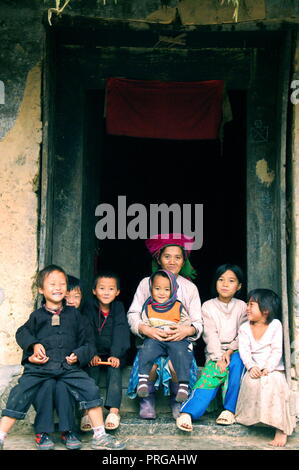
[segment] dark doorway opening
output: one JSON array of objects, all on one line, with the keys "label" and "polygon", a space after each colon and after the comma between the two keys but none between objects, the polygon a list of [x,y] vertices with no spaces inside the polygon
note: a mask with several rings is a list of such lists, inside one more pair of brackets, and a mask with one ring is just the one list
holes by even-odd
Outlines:
[{"label": "dark doorway opening", "polygon": [[[218,140],[187,141],[146,139],[106,135],[103,114],[104,90],[94,90],[88,92],[86,101],[87,131],[88,136],[85,157],[91,166],[98,169],[97,184],[93,191],[98,193],[99,203],[109,203],[115,208],[117,233],[118,196],[126,196],[126,206],[136,203],[144,205],[149,213],[151,204],[190,204],[192,208],[196,204],[203,204],[203,247],[192,252],[190,261],[199,274],[195,281],[203,303],[211,297],[210,290],[211,280],[216,267],[222,263],[229,262],[239,264],[246,271],[246,93],[242,91],[228,91],[232,108],[233,120],[224,125],[224,135],[222,143]],[[100,269],[109,269],[118,273],[121,280],[121,299],[128,310],[140,279],[151,274],[151,258],[144,245],[144,240],[126,240],[96,240],[97,249],[95,253],[85,255],[94,257],[93,263],[95,272]],[[202,339],[196,347],[195,355],[199,364],[203,366],[204,358],[203,351],[204,345]],[[94,217],[94,227],[82,223],[83,230],[93,235],[95,225],[98,219]],[[127,217],[128,222],[134,217]]]}]

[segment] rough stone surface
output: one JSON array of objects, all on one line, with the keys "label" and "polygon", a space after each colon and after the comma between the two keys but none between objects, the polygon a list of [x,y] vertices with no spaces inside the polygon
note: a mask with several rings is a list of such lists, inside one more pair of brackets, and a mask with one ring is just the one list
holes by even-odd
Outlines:
[{"label": "rough stone surface", "polygon": [[[273,429],[262,425],[249,427],[236,424],[229,426],[219,426],[214,422],[220,410],[205,414],[200,420],[193,422],[193,433],[186,433],[178,429],[169,409],[167,401],[163,401],[163,397],[159,395],[157,402],[157,418],[153,420],[143,420],[138,417],[138,400],[130,400],[134,405],[135,410],[128,413],[128,408],[124,402],[121,409],[121,423],[119,428],[111,433],[120,440],[127,442],[127,450],[242,450],[270,450],[273,448],[267,444],[273,437]],[[18,420],[4,443],[6,450],[35,450],[33,425],[35,413],[31,406],[25,420]],[[0,368],[0,409],[4,409],[10,389],[16,384],[22,370],[22,366],[6,366]],[[90,441],[93,433],[81,433],[78,426],[80,421],[77,421],[77,432],[83,443],[82,450],[90,450]],[[289,439],[285,450],[299,449],[299,426],[296,431]],[[54,437],[56,450],[66,450],[59,440],[59,433],[55,432]],[[125,370],[124,380],[126,385],[130,369]],[[104,416],[109,412],[104,409]],[[56,415],[55,423],[59,422]]]},{"label": "rough stone surface", "polygon": [[[144,421],[133,428],[130,432],[126,432],[126,422],[124,418],[120,426],[120,430],[116,435],[119,440],[127,442],[127,451],[150,450],[163,450],[167,451],[176,450],[182,451],[187,450],[274,450],[268,443],[273,439],[273,430],[264,428],[259,429],[256,427],[248,433],[245,431],[240,434],[232,429],[236,425],[229,427],[223,427],[215,425],[206,425],[206,432],[192,433],[184,433],[181,431],[176,432],[174,423],[169,424],[168,430],[163,433],[158,433],[148,434],[144,432],[141,434],[137,432],[143,427],[146,431],[148,425]],[[35,450],[34,437],[33,433],[15,433],[9,435],[5,442],[5,450]],[[298,433],[294,433],[288,440],[286,447],[278,450],[299,450]],[[91,433],[78,434],[83,443],[82,450],[90,450]],[[55,450],[65,450],[65,447],[59,441],[59,433],[55,433],[53,437],[56,443]],[[157,429],[161,423],[157,422]],[[202,431],[205,425],[203,424]]]}]

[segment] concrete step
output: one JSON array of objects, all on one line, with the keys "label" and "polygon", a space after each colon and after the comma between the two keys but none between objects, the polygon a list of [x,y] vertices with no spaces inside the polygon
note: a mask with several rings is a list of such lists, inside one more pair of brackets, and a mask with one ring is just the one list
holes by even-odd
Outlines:
[{"label": "concrete step", "polygon": [[[261,438],[269,441],[273,435],[273,429],[265,426],[254,426],[248,427],[237,424],[229,426],[221,426],[216,424],[215,421],[221,410],[214,411],[213,413],[207,413],[197,421],[193,423],[193,429],[192,433],[186,433],[178,429],[170,411],[169,402],[169,397],[163,397],[161,390],[157,394],[156,406],[157,416],[156,420],[146,420],[140,419],[138,415],[139,411],[138,399],[131,400],[126,395],[126,388],[123,389],[124,397],[121,409],[121,424],[118,430],[111,432],[120,438],[129,439],[134,435],[134,439],[157,439],[161,438],[161,442],[167,442],[168,437],[180,439],[199,439],[204,439],[206,443],[210,438],[221,439],[257,439]],[[0,369],[0,409],[4,408],[11,388],[15,385],[22,372],[22,366],[2,366]],[[12,436],[31,435],[34,433],[33,426],[35,415],[34,407],[30,407],[25,420],[17,421],[11,433]],[[130,374],[130,369],[124,370],[124,385],[127,386],[128,378]],[[298,437],[299,427],[292,437],[292,442],[298,441]],[[87,437],[92,433],[82,433],[83,438]],[[99,384],[104,393],[103,387],[104,383]],[[104,410],[105,416],[108,410]]]},{"label": "concrete step", "polygon": [[[273,438],[273,431],[271,435],[267,434],[263,434],[252,436],[205,435],[195,436],[189,433],[183,436],[162,435],[138,436],[134,435],[130,436],[119,436],[121,440],[126,441],[126,450],[120,453],[119,452],[109,453],[101,451],[88,454],[88,463],[92,463],[92,458],[96,459],[95,463],[108,463],[103,460],[107,455],[137,456],[137,462],[141,466],[152,463],[159,464],[166,464],[168,459],[172,457],[172,452],[177,451],[182,458],[189,452],[196,456],[196,463],[199,465],[203,463],[202,459],[207,457],[199,451],[203,451],[266,450],[270,451],[276,449],[268,445],[269,441]],[[9,434],[5,441],[4,450],[36,450],[33,433],[22,434]],[[287,446],[278,450],[299,450],[298,435],[293,435],[288,439]],[[79,435],[82,445],[82,450],[91,450],[90,444],[91,440],[90,432],[83,435]],[[74,464],[78,465],[82,456],[76,452],[67,455],[67,465],[73,464],[72,457],[74,460]],[[59,433],[54,433],[53,437],[55,444],[55,450],[66,450],[65,446],[60,442]],[[1,454],[1,459],[8,455],[9,462],[8,463],[11,467],[11,458],[15,455],[11,454]],[[53,454],[47,454],[47,459],[56,458]],[[132,467],[136,468],[137,465],[129,465],[126,461],[126,468]],[[163,456],[163,460],[158,461],[159,457],[158,450]],[[273,454],[277,462],[278,453]],[[246,460],[250,456],[246,453]],[[85,465],[87,461],[81,463]],[[123,464],[120,460],[118,464]],[[127,452],[132,450],[134,453]],[[41,458],[44,460],[41,453]],[[254,457],[256,460],[256,453]]]}]

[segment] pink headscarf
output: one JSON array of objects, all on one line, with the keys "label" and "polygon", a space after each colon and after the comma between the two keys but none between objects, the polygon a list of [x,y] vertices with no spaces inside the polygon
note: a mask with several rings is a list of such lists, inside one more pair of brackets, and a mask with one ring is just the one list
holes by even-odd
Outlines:
[{"label": "pink headscarf", "polygon": [[166,246],[172,245],[177,246],[181,246],[185,251],[188,257],[192,249],[192,246],[194,242],[194,237],[190,237],[183,234],[175,233],[171,234],[158,234],[153,236],[149,239],[145,241],[146,246],[150,253],[154,256],[159,254],[160,250]]}]

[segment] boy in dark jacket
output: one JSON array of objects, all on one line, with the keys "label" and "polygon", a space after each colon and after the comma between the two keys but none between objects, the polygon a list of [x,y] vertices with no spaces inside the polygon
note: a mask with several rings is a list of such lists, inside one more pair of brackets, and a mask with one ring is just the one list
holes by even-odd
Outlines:
[{"label": "boy in dark jacket", "polygon": [[[82,445],[74,431],[76,427],[75,420],[75,400],[73,396],[69,394],[66,385],[62,380],[58,381],[54,378],[44,381],[40,386],[33,403],[36,413],[34,424],[35,432],[35,439],[36,447],[40,450],[50,450],[54,449],[54,443],[49,435],[54,432],[53,411],[55,407],[59,420],[59,429],[61,433],[60,439],[67,449],[74,450],[80,449]],[[82,291],[79,279],[69,274],[67,276],[67,292],[65,298],[66,305],[73,307],[79,310],[82,300]],[[63,399],[67,393],[69,400]],[[46,301],[43,298],[43,303]]]},{"label": "boy in dark jacket", "polygon": [[[0,449],[3,449],[4,439],[17,419],[24,419],[25,415],[33,401],[39,388],[44,381],[51,379],[64,382],[68,392],[72,394],[79,403],[81,408],[87,410],[91,421],[94,434],[91,447],[95,449],[123,449],[125,445],[117,441],[111,436],[106,434],[103,421],[102,402],[98,388],[95,383],[81,368],[89,363],[91,350],[86,338],[87,337],[85,324],[79,311],[71,307],[62,305],[67,291],[67,276],[62,268],[52,265],[45,268],[39,273],[37,281],[39,292],[45,299],[45,304],[31,314],[28,321],[17,330],[16,338],[23,351],[22,363],[24,367],[24,371],[18,383],[11,391],[7,402],[6,409],[2,410],[2,418],[0,424]],[[68,393],[62,398],[68,400]]]},{"label": "boy in dark jacket", "polygon": [[[124,307],[122,302],[115,300],[120,293],[119,278],[114,273],[104,272],[98,275],[94,281],[93,292],[94,297],[91,302],[87,304],[83,310],[83,314],[88,317],[93,330],[93,336],[95,349],[96,353],[90,362],[87,372],[98,384],[101,371],[103,366],[97,364],[101,361],[106,361],[110,363],[107,367],[107,390],[105,403],[105,407],[110,410],[105,422],[105,427],[110,430],[115,429],[119,426],[120,420],[119,409],[121,404],[122,394],[122,369],[125,364],[125,357],[127,352],[130,347],[130,332]],[[81,425],[81,430],[88,430],[88,421],[84,415]]]}]

